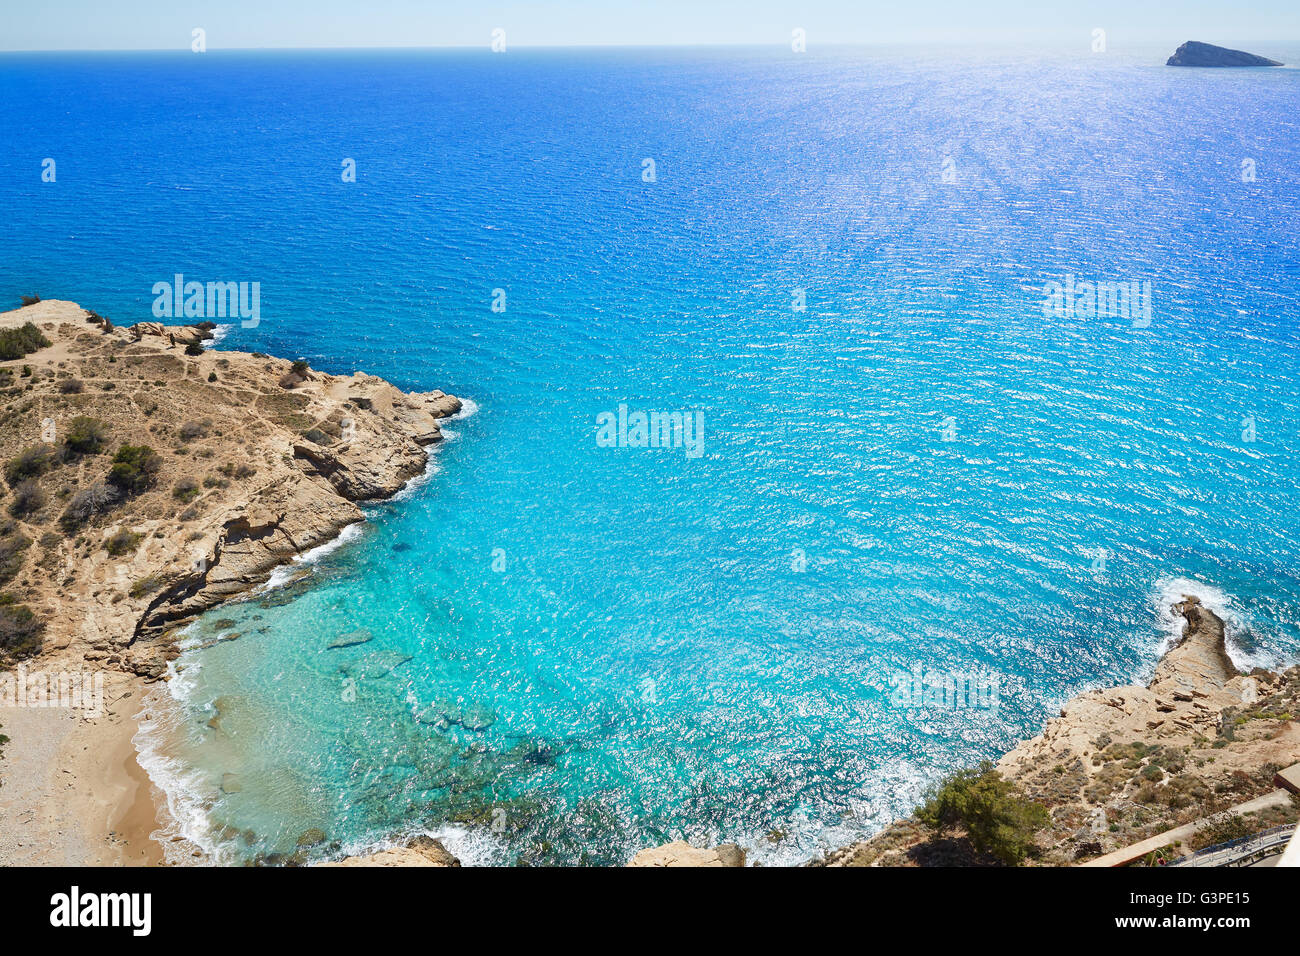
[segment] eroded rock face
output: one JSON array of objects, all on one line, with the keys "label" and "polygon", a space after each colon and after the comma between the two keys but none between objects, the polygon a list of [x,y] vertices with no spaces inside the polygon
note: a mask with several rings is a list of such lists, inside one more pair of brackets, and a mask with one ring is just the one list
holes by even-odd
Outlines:
[{"label": "eroded rock face", "polygon": [[339,497],[329,485],[302,475],[291,475],[263,489],[251,503],[233,508],[223,523],[213,548],[193,551],[188,569],[155,597],[136,626],[137,639],[154,636],[265,581],[275,568],[333,539],[347,526],[364,519],[357,505]]},{"label": "eroded rock face", "polygon": [[440,841],[426,836],[419,836],[410,841],[405,847],[389,849],[372,854],[346,858],[342,860],[321,865],[327,867],[461,867],[460,861],[446,849]]},{"label": "eroded rock face", "polygon": [[745,851],[735,844],[722,844],[715,848],[708,849],[694,847],[684,841],[675,841],[664,846],[639,851],[629,863],[628,867],[743,867],[745,863]]},{"label": "eroded rock face", "polygon": [[1285,64],[1261,56],[1197,41],[1188,41],[1177,48],[1175,52],[1167,61],[1166,66],[1205,67],[1277,67]]}]

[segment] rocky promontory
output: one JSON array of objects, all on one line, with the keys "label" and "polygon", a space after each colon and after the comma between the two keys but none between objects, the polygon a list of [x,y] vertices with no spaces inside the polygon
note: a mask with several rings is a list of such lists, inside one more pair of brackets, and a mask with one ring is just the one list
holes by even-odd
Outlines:
[{"label": "rocky promontory", "polygon": [[0,315],[0,329],[21,356],[0,366],[0,403],[6,424],[0,435],[0,461],[6,462],[0,547],[6,621],[23,607],[21,641],[12,626],[0,630],[0,661],[39,655],[46,667],[91,665],[158,679],[176,652],[170,637],[178,624],[265,581],[275,568],[334,538],[364,517],[357,503],[391,496],[426,469],[429,446],[441,440],[440,422],[461,409],[460,400],[439,391],[411,395],[370,374],[331,375],[270,355],[203,348],[212,324],[173,327],[150,322],[122,328],[70,301],[40,301]]},{"label": "rocky promontory", "polygon": [[1277,67],[1285,64],[1261,56],[1197,41],[1188,41],[1181,45],[1167,61],[1166,66],[1201,67],[1223,68],[1228,67]]},{"label": "rocky promontory", "polygon": [[746,859],[746,852],[739,845],[727,843],[713,848],[700,848],[679,840],[662,846],[639,851],[627,865],[634,868],[727,867],[744,867]]}]

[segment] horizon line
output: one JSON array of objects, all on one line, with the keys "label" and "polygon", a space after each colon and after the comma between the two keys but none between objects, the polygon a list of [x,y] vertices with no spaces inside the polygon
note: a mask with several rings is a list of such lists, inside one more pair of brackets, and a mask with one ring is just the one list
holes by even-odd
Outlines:
[{"label": "horizon line", "polygon": [[[1074,42],[1052,41],[975,39],[969,40],[927,40],[897,39],[872,41],[820,41],[809,48],[938,47],[973,48],[1027,48],[1058,51],[1076,49]],[[788,42],[771,42],[708,40],[663,43],[601,42],[556,44],[511,43],[503,53],[509,53],[511,49],[546,50],[728,48],[788,49]],[[203,53],[222,52],[290,52],[482,50],[498,55],[489,42],[468,44],[452,44],[310,45],[283,45],[210,47]],[[99,53],[172,53],[198,55],[187,46],[162,47],[71,47],[36,49],[0,47],[0,54]],[[1108,52],[1115,52],[1173,42],[1175,46],[1188,41],[1138,40]],[[1289,40],[1264,39],[1258,40],[1259,45],[1300,43],[1300,36]],[[1077,44],[1079,54],[1093,55],[1084,44]]]}]

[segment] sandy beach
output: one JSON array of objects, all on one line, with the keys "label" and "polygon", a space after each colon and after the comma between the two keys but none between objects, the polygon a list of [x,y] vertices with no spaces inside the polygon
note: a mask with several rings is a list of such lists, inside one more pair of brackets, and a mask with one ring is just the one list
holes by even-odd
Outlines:
[{"label": "sandy beach", "polygon": [[105,679],[105,714],[91,719],[70,708],[0,707],[0,725],[12,741],[5,749],[3,785],[0,789],[0,861],[5,865],[62,865],[85,866],[157,865],[163,862],[162,848],[151,836],[159,826],[158,794],[140,764],[132,741],[138,726],[136,718],[141,702],[137,680],[112,672]]}]

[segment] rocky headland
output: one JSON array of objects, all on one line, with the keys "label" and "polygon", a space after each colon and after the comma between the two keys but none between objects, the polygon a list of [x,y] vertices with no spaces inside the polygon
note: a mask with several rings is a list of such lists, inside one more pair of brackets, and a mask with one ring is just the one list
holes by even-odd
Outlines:
[{"label": "rocky headland", "polygon": [[446,849],[440,841],[426,836],[417,836],[405,845],[362,855],[346,857],[339,861],[329,862],[319,865],[328,867],[461,867],[460,861]]},{"label": "rocky headland", "polygon": [[[195,616],[264,582],[276,568],[337,536],[345,527],[364,519],[358,503],[390,497],[426,469],[430,446],[441,440],[440,422],[462,409],[459,398],[436,391],[412,395],[367,374],[332,375],[264,354],[207,349],[212,324],[172,327],[150,322],[124,328],[70,301],[39,301],[0,315],[0,461],[5,464],[0,521],[0,671],[18,665],[47,672],[95,672],[106,676],[106,694],[116,707],[168,672],[178,628]],[[42,730],[32,723],[55,715],[12,707],[1,721],[10,740],[0,769],[0,845],[17,838],[35,863],[40,825],[65,830],[79,816],[71,805],[35,812],[5,800],[17,800],[19,775],[52,773],[50,753],[36,761]],[[129,714],[118,712],[115,720],[58,725],[76,754],[63,754],[61,774],[95,748],[84,741],[89,727],[115,723],[122,734],[135,725]],[[99,851],[61,853],[55,846],[48,855],[62,863],[94,858]],[[13,837],[14,827],[19,817],[31,817],[32,840]]]}]

